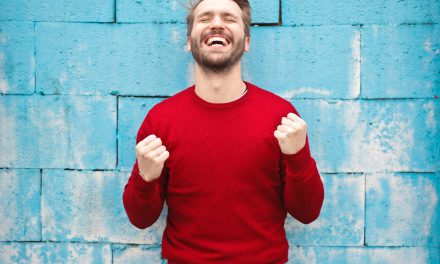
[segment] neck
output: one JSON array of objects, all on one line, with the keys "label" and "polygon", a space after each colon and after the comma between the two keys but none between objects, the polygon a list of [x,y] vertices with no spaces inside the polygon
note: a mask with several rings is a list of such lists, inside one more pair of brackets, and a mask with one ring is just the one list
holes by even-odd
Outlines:
[{"label": "neck", "polygon": [[238,63],[226,72],[218,73],[206,71],[197,64],[195,70],[196,75],[195,78],[195,91],[198,96],[204,100],[213,103],[225,103],[233,101],[241,97],[245,90],[245,85],[242,80],[241,75],[241,65],[242,64]]}]

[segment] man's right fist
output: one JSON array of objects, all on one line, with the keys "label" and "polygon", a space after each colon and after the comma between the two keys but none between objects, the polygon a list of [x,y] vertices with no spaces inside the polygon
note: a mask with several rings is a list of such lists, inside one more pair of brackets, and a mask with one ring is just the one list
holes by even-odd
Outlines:
[{"label": "man's right fist", "polygon": [[141,141],[136,145],[136,156],[138,164],[138,168],[141,176],[146,182],[152,181],[160,177],[162,170],[164,166],[164,162],[168,159],[169,153],[163,145],[161,139],[154,135],[150,135]]}]

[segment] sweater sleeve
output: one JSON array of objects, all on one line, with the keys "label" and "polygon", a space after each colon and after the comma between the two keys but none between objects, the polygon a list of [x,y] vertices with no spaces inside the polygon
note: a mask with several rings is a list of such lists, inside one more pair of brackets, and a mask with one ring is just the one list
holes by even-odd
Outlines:
[{"label": "sweater sleeve", "polygon": [[[144,229],[154,224],[161,214],[163,208],[166,195],[167,177],[167,170],[165,165],[159,178],[149,182],[145,181],[140,175],[137,160],[133,167],[131,175],[125,187],[123,195],[123,202],[125,210],[130,221],[133,225],[141,229]],[[136,144],[153,132],[150,113],[146,117],[137,134]]]},{"label": "sweater sleeve", "polygon": [[[317,219],[320,213],[324,198],[324,187],[315,162],[310,153],[308,138],[306,135],[306,144],[300,151],[295,154],[282,154],[281,165],[281,172],[284,186],[283,195],[284,202],[287,212],[303,224],[308,224]],[[295,110],[295,114],[299,115]]]}]

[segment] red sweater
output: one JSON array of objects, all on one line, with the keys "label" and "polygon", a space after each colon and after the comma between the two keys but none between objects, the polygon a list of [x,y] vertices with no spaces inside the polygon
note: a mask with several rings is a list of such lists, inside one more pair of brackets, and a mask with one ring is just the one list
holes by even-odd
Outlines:
[{"label": "red sweater", "polygon": [[124,207],[132,224],[141,229],[151,226],[158,218],[166,200],[168,208],[166,226],[162,239],[162,255],[170,263],[282,263],[288,262],[288,246],[284,226],[287,212],[305,225],[315,220],[319,215],[324,196],[323,185],[314,160],[310,154],[308,139],[305,146],[297,154],[283,155],[274,133],[282,118],[290,112],[298,113],[289,101],[247,82],[248,90],[242,97],[232,102],[217,104],[207,102],[197,96],[192,86],[157,104],[149,111],[137,134],[137,143],[152,133],[160,137],[170,154],[159,179],[149,182],[144,181],[139,174],[136,162],[123,194]]}]

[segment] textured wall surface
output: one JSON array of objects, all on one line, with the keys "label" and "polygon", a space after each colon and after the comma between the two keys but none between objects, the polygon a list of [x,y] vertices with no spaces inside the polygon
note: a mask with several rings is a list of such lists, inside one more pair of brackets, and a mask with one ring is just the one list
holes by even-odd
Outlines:
[{"label": "textured wall surface", "polygon": [[[140,230],[131,225],[125,214],[122,202],[123,189],[133,165],[136,132],[145,115],[153,105],[187,87],[194,82],[194,63],[190,54],[185,51],[186,30],[184,1],[171,0],[35,1],[0,1],[0,263],[161,263],[161,238],[167,213],[166,206],[158,221],[150,228]],[[291,101],[307,123],[311,149],[325,186],[326,194],[320,219],[304,226],[288,215],[285,226],[290,246],[288,263],[440,263],[440,179],[440,0],[345,0],[341,1],[253,0],[251,48],[243,61],[243,78]]]}]

